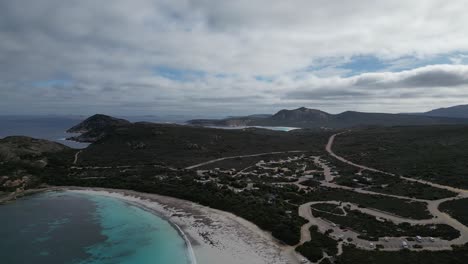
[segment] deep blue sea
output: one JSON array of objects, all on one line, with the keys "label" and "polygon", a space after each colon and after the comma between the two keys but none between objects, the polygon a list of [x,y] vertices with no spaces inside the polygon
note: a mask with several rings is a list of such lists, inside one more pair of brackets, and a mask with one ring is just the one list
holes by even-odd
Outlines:
[{"label": "deep blue sea", "polygon": [[154,214],[146,210],[119,199],[95,194],[86,194],[67,191],[61,192],[51,192],[32,195],[4,205],[0,205],[0,263],[11,264],[23,264],[27,263],[44,264],[111,264],[115,263],[128,264],[190,264],[185,243],[183,239],[171,224]]}]

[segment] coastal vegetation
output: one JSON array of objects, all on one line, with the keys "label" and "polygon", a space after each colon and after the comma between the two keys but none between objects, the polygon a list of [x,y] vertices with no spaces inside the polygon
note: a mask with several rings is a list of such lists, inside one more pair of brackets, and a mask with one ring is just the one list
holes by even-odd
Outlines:
[{"label": "coastal vegetation", "polygon": [[[207,183],[199,183],[194,180],[194,171],[177,172],[163,168],[142,167],[135,170],[128,170],[123,172],[119,169],[107,169],[99,170],[92,174],[80,170],[80,177],[76,174],[63,177],[48,174],[45,178],[47,183],[57,185],[67,185],[91,187],[100,187],[122,189],[129,189],[142,192],[161,194],[191,201],[217,209],[231,212],[253,222],[263,229],[271,231],[276,238],[290,245],[296,244],[299,240],[300,228],[306,221],[297,215],[297,206],[287,203],[278,197],[287,193],[288,189],[277,190],[267,185],[259,185],[256,191],[246,191],[240,194],[226,188],[218,188],[217,184]],[[287,211],[293,212],[287,215]],[[289,189],[290,193],[295,190]]]},{"label": "coastal vegetation", "polygon": [[[460,234],[458,231],[447,225],[438,224],[436,225],[412,225],[408,223],[395,224],[390,221],[388,221],[381,219],[379,220],[372,216],[360,212],[356,210],[347,210],[346,215],[337,215],[339,214],[314,210],[313,215],[328,220],[344,228],[353,230],[361,234],[361,237],[367,240],[373,241],[377,241],[378,238],[391,236],[400,237],[414,237],[418,236],[427,237],[439,237],[448,240],[456,239]],[[335,209],[330,212],[333,212]]]},{"label": "coastal vegetation", "polygon": [[334,149],[336,153],[355,163],[362,164],[399,175],[426,180],[441,184],[468,189],[468,166],[466,166],[468,141],[468,126],[462,125],[447,125],[445,126],[419,126],[361,129],[343,134],[337,137]]},{"label": "coastal vegetation", "polygon": [[[436,200],[456,196],[456,194],[447,190],[437,188],[416,182],[412,182],[402,179],[396,175],[395,176],[366,170],[360,170],[360,169],[335,159],[328,159],[329,163],[334,170],[339,171],[340,177],[336,178],[336,183],[345,186],[354,187],[376,192],[428,200]],[[341,141],[341,135],[339,139]]]},{"label": "coastal vegetation", "polygon": [[352,264],[356,263],[367,264],[373,264],[377,263],[382,264],[395,264],[393,263],[406,264],[422,263],[427,264],[446,264],[463,263],[468,257],[468,244],[460,247],[456,247],[451,251],[416,251],[403,250],[395,252],[381,251],[377,250],[371,251],[359,249],[351,245],[343,247],[343,254],[334,260],[336,264]]},{"label": "coastal vegetation", "polygon": [[274,131],[267,131],[263,129],[235,130],[229,130],[172,125],[167,125],[144,123],[137,123],[132,125],[118,127],[105,132],[106,136],[87,148],[80,154],[79,165],[86,166],[107,166],[127,164],[160,164],[180,168],[214,159],[231,156],[298,150],[323,152],[322,147],[325,143],[329,134],[302,130],[288,132]]},{"label": "coastal vegetation", "polygon": [[[353,204],[360,208],[369,208],[386,215],[421,220],[434,218],[428,210],[427,201],[453,197],[457,194],[450,191],[419,183],[410,182],[399,177],[357,168],[336,159],[326,153],[324,147],[332,132],[302,129],[288,132],[270,131],[262,129],[230,130],[144,123],[129,124],[121,121],[113,125],[87,126],[87,135],[100,135],[89,147],[80,151],[61,146],[59,150],[22,154],[13,159],[2,158],[1,175],[15,176],[19,172],[30,175],[33,183],[20,188],[34,188],[42,184],[64,186],[99,187],[130,190],[165,195],[187,200],[235,214],[272,233],[274,237],[288,245],[297,246],[296,250],[312,261],[316,261],[325,257],[321,262],[348,263],[348,259],[356,260],[362,257],[361,250],[345,245],[343,255],[336,256],[339,239],[331,236],[329,231],[322,233],[315,225],[310,227],[311,241],[298,245],[301,239],[301,227],[308,222],[300,212],[300,206],[310,202],[331,201]],[[319,203],[312,206],[312,214],[332,222],[339,226],[357,231],[364,240],[375,241],[382,236],[431,236],[449,240],[458,237],[458,231],[444,224],[419,225],[397,224],[368,215],[359,211],[342,208],[332,204]],[[463,199],[443,203],[440,208],[466,224]],[[363,258],[363,263],[389,255],[396,259],[403,253],[368,251],[371,259]],[[464,247],[458,247],[453,253],[460,257],[467,253]],[[21,150],[31,148],[27,142],[13,148]],[[344,151],[339,146],[344,133],[337,138],[337,152]],[[431,254],[424,252],[412,253],[408,256],[419,255],[425,258]],[[19,191],[18,187],[7,188],[3,185],[3,191]],[[368,133],[378,128],[348,133]],[[325,170],[331,166],[331,179]],[[391,131],[398,128],[387,128]]]},{"label": "coastal vegetation", "polygon": [[427,219],[431,217],[425,203],[421,202],[406,201],[401,199],[386,196],[363,194],[345,190],[341,190],[322,187],[314,192],[307,193],[303,199],[307,201],[326,201],[333,200],[357,204],[363,208],[372,208],[404,217],[414,219]]},{"label": "coastal vegetation", "polygon": [[465,199],[461,199],[450,201],[445,202],[440,205],[440,209],[453,217],[459,221],[466,226],[468,226],[468,198],[463,198]]},{"label": "coastal vegetation", "polygon": [[324,257],[324,253],[330,256],[337,255],[337,242],[333,239],[327,236],[327,234],[323,234],[317,231],[317,227],[313,226],[309,229],[311,236],[311,240],[298,247],[296,250],[313,262],[317,262]]},{"label": "coastal vegetation", "polygon": [[63,145],[45,140],[42,140],[19,136],[13,136],[0,139],[0,192],[13,192],[19,190],[34,188],[40,185],[42,181],[39,176],[45,168],[53,168],[58,156],[61,161],[66,160],[72,156],[74,151]]}]

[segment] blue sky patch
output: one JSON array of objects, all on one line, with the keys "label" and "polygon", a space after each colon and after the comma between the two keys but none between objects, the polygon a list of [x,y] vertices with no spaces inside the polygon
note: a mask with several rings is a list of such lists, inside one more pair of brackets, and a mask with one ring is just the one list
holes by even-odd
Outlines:
[{"label": "blue sky patch", "polygon": [[367,72],[374,72],[381,71],[388,67],[390,65],[389,64],[385,62],[374,56],[361,55],[363,56],[358,56],[352,57],[350,61],[339,66],[339,68],[350,70],[352,72],[348,75],[356,75]]},{"label": "blue sky patch", "polygon": [[420,58],[415,56],[405,56],[397,59],[387,60],[381,59],[373,55],[365,55],[353,56],[346,62],[341,64],[338,62],[324,65],[320,63],[316,66],[312,65],[306,68],[305,71],[317,71],[326,68],[344,69],[346,73],[341,76],[344,77],[348,77],[370,72],[396,72],[405,70],[409,70],[430,65],[447,64],[468,64],[468,56],[466,53],[458,52],[450,53]]},{"label": "blue sky patch", "polygon": [[163,66],[157,66],[153,68],[154,73],[159,76],[169,79],[177,81],[188,81],[190,80],[202,78],[206,76],[206,72],[201,71],[184,69],[180,69]]},{"label": "blue sky patch", "polygon": [[255,76],[255,78],[257,81],[266,82],[270,83],[273,82],[274,78],[275,77],[267,76]]}]

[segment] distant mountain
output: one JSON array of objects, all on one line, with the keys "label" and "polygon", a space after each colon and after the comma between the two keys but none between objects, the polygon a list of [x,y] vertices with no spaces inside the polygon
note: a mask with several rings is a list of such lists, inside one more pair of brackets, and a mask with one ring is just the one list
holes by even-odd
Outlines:
[{"label": "distant mountain", "polygon": [[458,105],[456,106],[455,106],[444,108],[435,109],[421,114],[421,115],[428,116],[446,117],[459,118],[468,118],[468,105]]},{"label": "distant mountain", "polygon": [[438,117],[407,114],[366,113],[360,112],[349,111],[338,114],[330,114],[320,110],[312,109],[303,107],[293,110],[282,110],[271,116],[259,118],[255,116],[250,116],[234,118],[230,118],[219,120],[201,119],[188,121],[188,124],[206,126],[227,126],[231,127],[240,126],[283,126],[305,128],[344,128],[360,126],[386,126],[409,125],[424,125],[447,124],[468,124],[468,120],[457,118]]},{"label": "distant mountain", "polygon": [[252,114],[254,115],[250,115],[247,117],[256,118],[267,118],[273,116],[270,114]]},{"label": "distant mountain", "polygon": [[100,139],[106,135],[106,131],[114,128],[120,126],[124,126],[129,125],[132,123],[124,119],[120,119],[105,115],[100,114],[96,114],[88,118],[82,122],[75,126],[67,130],[68,133],[81,133],[81,135],[79,136],[68,138],[71,140],[82,142],[94,142]]},{"label": "distant mountain", "polygon": [[102,129],[109,126],[117,126],[130,124],[130,122],[124,119],[120,119],[105,115],[99,114],[95,114],[77,125],[67,130],[68,133],[85,133],[90,131],[94,129]]},{"label": "distant mountain", "polygon": [[318,124],[326,124],[330,122],[333,117],[334,116],[330,114],[319,110],[314,109],[310,109],[303,107],[297,109],[291,110],[282,110],[273,115],[269,120],[265,120],[267,124],[270,123],[275,123],[282,126],[290,126],[294,125],[300,127],[308,127],[312,122]]}]

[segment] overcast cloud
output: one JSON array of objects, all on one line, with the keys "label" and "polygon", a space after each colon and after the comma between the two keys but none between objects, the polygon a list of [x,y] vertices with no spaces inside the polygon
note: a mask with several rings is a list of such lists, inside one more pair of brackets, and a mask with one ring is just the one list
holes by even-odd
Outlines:
[{"label": "overcast cloud", "polygon": [[119,0],[107,1],[85,0],[0,0],[0,110],[2,114],[37,113],[91,114],[97,112],[122,115],[153,114],[200,114],[208,116],[274,112],[282,108],[310,107],[332,112],[351,110],[386,112],[422,111],[437,107],[468,103],[468,6],[464,0],[441,1],[437,0],[352,1],[308,0],[283,1],[257,0],[220,1],[214,0]]}]

